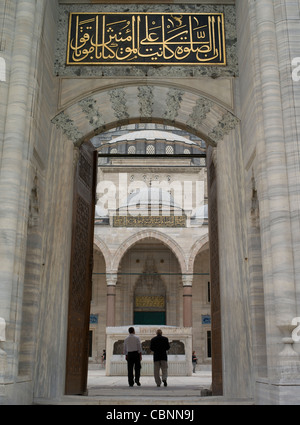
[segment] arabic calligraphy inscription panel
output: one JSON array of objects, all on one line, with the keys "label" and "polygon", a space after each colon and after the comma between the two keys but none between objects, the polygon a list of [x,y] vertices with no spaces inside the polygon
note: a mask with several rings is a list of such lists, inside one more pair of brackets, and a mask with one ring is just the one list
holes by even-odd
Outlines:
[{"label": "arabic calligraphy inscription panel", "polygon": [[121,64],[146,65],[226,65],[224,13],[171,14],[163,13],[70,13],[69,26],[67,65],[104,65]]}]

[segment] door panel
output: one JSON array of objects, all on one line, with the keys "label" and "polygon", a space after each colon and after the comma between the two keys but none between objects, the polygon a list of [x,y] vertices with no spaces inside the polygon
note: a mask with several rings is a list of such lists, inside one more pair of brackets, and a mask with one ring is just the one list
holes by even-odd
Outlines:
[{"label": "door panel", "polygon": [[70,273],[69,301],[68,322],[67,352],[66,375],[66,386],[65,390],[67,395],[84,394],[87,388],[88,357],[89,325],[92,280],[94,221],[97,154],[92,143],[86,143],[81,146],[75,175],[74,188],[71,258]]},{"label": "door panel", "polygon": [[212,394],[218,396],[223,395],[223,381],[222,358],[222,346],[221,323],[221,308],[220,287],[219,264],[219,249],[218,226],[217,190],[217,181],[216,168],[212,159],[211,155],[208,155],[208,174],[209,208],[209,230],[210,252],[210,267],[211,289],[211,306],[212,358]]}]

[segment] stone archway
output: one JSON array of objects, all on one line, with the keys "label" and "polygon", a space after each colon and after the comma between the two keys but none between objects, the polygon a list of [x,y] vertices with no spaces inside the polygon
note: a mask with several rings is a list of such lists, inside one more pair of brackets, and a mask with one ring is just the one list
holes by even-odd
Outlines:
[{"label": "stone archway", "polygon": [[60,112],[52,119],[52,123],[62,129],[68,138],[77,146],[86,140],[90,140],[93,136],[114,127],[141,122],[152,122],[165,124],[183,129],[202,138],[209,144],[216,146],[218,142],[238,125],[239,121],[233,112],[233,106],[230,102],[232,87],[224,87],[222,92],[227,92],[227,103],[222,99],[218,99],[195,89],[190,89],[178,83],[163,81],[158,82],[147,80],[133,83],[120,82],[113,86],[92,92],[89,95],[78,93],[79,98],[72,98],[66,97],[66,103]]},{"label": "stone archway", "polygon": [[181,270],[183,274],[187,272],[187,268],[186,264],[185,255],[179,245],[170,237],[156,230],[149,229],[149,230],[142,231],[135,234],[128,238],[117,251],[114,256],[112,260],[111,269],[111,273],[117,273],[118,267],[121,260],[127,250],[139,241],[140,241],[146,238],[152,238],[157,240],[161,242],[169,248],[175,255],[179,263]]},{"label": "stone archway", "polygon": [[[190,89],[177,83],[165,81],[152,81],[148,80],[132,83],[115,83],[115,85],[92,91],[87,95],[82,93],[67,102],[57,116],[52,119],[52,123],[62,130],[68,139],[72,141],[76,148],[86,141],[90,140],[93,136],[112,128],[133,123],[146,122],[161,123],[180,128],[197,135],[204,139],[208,145],[215,147],[224,138],[231,134],[236,137],[234,130],[239,123],[232,110],[232,105],[202,92],[200,90]],[[217,374],[218,382],[216,393],[222,394],[222,379],[221,365],[219,361],[220,369]],[[179,256],[184,259],[180,263],[184,270],[188,270],[188,259],[183,255]],[[221,349],[220,334],[218,334],[217,356],[221,360]],[[111,273],[116,270],[116,261],[112,260]],[[220,297],[219,288],[214,292]],[[220,329],[220,323],[212,329]],[[231,86],[227,90],[231,97]],[[221,319],[220,313],[218,319],[219,323]],[[175,244],[174,249],[178,251]]]}]

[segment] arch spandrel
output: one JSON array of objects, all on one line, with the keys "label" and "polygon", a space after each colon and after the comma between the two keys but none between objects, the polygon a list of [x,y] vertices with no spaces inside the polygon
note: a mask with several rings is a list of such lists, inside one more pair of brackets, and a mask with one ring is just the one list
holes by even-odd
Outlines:
[{"label": "arch spandrel", "polygon": [[112,86],[108,89],[92,93],[70,105],[54,117],[52,121],[56,126],[63,130],[66,135],[75,145],[79,145],[83,142],[89,140],[96,135],[118,126],[142,122],[155,122],[180,128],[198,136],[212,146],[216,146],[219,140],[232,131],[239,123],[238,118],[232,113],[231,109],[226,107],[212,98],[200,94],[193,90],[189,91],[182,87],[166,86],[141,84],[126,86]]},{"label": "arch spandrel", "polygon": [[103,256],[105,261],[106,269],[109,267],[110,267],[112,260],[112,255],[109,249],[103,240],[98,236],[100,235],[94,235],[94,246],[100,251]]},{"label": "arch spandrel", "polygon": [[208,246],[209,241],[209,237],[208,233],[206,234],[195,242],[191,249],[189,254],[188,267],[188,272],[191,273],[192,273],[194,268],[194,264],[196,257],[203,247]]},{"label": "arch spandrel", "polygon": [[209,77],[195,78],[185,78],[160,79],[142,78],[138,77],[133,79],[129,79],[124,82],[124,79],[114,78],[113,80],[104,78],[100,80],[96,78],[80,78],[80,84],[78,84],[78,79],[70,78],[62,78],[61,83],[61,92],[59,109],[62,110],[66,109],[73,104],[77,103],[90,96],[100,93],[107,92],[113,88],[134,86],[139,87],[145,85],[145,80],[147,86],[156,86],[160,91],[164,89],[173,91],[178,90],[189,93],[192,93],[198,96],[203,96],[208,98],[214,102],[219,104],[233,113],[234,109],[232,90],[233,79],[230,77],[219,79],[214,79]]}]

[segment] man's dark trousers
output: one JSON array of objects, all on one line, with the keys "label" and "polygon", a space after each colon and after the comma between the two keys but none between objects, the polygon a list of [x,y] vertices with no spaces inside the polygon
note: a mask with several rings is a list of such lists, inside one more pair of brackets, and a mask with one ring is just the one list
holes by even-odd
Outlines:
[{"label": "man's dark trousers", "polygon": [[135,382],[139,384],[140,378],[140,371],[141,367],[140,360],[140,353],[137,351],[133,352],[128,352],[127,360],[128,376],[128,381],[130,386],[134,386],[134,381],[133,368],[135,368]]}]

